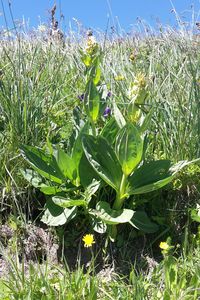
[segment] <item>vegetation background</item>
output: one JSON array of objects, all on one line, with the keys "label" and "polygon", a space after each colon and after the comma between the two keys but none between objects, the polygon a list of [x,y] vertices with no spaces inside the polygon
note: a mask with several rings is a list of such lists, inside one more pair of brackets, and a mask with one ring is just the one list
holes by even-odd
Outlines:
[{"label": "vegetation background", "polygon": [[[19,151],[21,144],[43,147],[49,143],[66,145],[73,128],[73,109],[80,105],[80,96],[85,92],[85,70],[80,50],[85,48],[88,37],[86,29],[77,22],[77,32],[72,31],[66,36],[62,35],[62,29],[45,26],[40,26],[29,33],[15,26],[14,30],[5,30],[1,31],[0,50],[0,224],[0,240],[1,244],[0,271],[4,275],[0,280],[0,299],[163,299],[199,299],[200,295],[200,234],[199,228],[200,216],[200,168],[198,164],[194,164],[184,169],[174,181],[161,191],[151,193],[136,199],[141,206],[145,206],[152,218],[161,227],[158,233],[148,235],[126,227],[122,228],[116,245],[105,245],[105,238],[95,237],[100,241],[93,250],[83,248],[81,238],[90,228],[73,223],[57,229],[47,229],[39,220],[45,201],[44,196],[25,181],[20,170],[27,166]],[[115,100],[121,112],[125,113],[128,105],[128,89],[136,74],[144,74],[148,84],[149,94],[145,109],[153,108],[152,120],[148,129],[148,138],[147,159],[171,159],[174,163],[180,160],[192,160],[200,157],[200,82],[199,25],[191,24],[190,29],[179,19],[179,29],[159,27],[156,31],[139,20],[138,31],[133,35],[120,34],[113,28],[105,33],[96,31],[93,33],[103,51],[103,58],[101,68],[104,80],[111,95],[109,99],[109,107]],[[44,259],[40,252],[49,247],[47,235],[54,240],[52,244],[73,253],[75,262],[73,266],[61,250],[63,261],[57,263]],[[37,236],[33,249],[36,253],[34,259],[29,247],[30,260],[23,259],[27,254],[25,245],[22,241],[30,241],[27,236]],[[165,241],[172,247],[167,251],[158,249],[161,241]],[[51,14],[52,24],[56,20],[55,15]],[[45,232],[38,236],[38,227]],[[78,253],[77,249],[83,252],[82,256]]]}]

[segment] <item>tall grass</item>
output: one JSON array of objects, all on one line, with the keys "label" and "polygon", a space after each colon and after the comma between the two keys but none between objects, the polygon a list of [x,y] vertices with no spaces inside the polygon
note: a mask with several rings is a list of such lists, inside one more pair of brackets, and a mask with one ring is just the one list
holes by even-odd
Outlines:
[{"label": "tall grass", "polygon": [[[117,102],[123,106],[127,104],[127,90],[136,73],[142,72],[147,75],[151,91],[147,104],[151,105],[155,109],[151,125],[150,132],[152,133],[151,150],[156,149],[158,157],[162,155],[176,161],[180,159],[191,159],[199,156],[200,151],[199,140],[200,127],[199,114],[199,93],[200,89],[199,80],[199,40],[197,36],[187,33],[183,36],[174,32],[170,31],[159,35],[136,39],[128,37],[110,44],[105,60],[106,64],[105,69],[105,75],[108,82],[110,83],[116,94]],[[114,74],[121,74],[127,79],[119,84],[113,82],[112,78],[116,75]],[[130,62],[129,56],[133,50],[135,53],[135,62]],[[117,89],[119,85],[121,93],[118,93],[119,88]]]},{"label": "tall grass", "polygon": [[35,39],[33,40],[20,39],[13,41],[1,41],[0,55],[1,57],[0,61],[1,77],[0,86],[1,90],[0,97],[1,125],[0,166],[0,182],[4,190],[4,194],[10,193],[13,189],[18,190],[24,186],[19,170],[22,166],[22,160],[20,160],[18,150],[21,143],[43,146],[48,135],[55,140],[68,137],[71,129],[71,115],[79,88],[77,78],[80,76],[71,49],[70,56],[67,50],[61,46]]}]

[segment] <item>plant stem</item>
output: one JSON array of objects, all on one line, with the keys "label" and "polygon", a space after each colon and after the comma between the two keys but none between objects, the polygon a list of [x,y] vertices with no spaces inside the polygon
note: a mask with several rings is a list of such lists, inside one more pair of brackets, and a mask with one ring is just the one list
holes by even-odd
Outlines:
[{"label": "plant stem", "polygon": [[123,174],[120,186],[120,189],[118,193],[117,194],[116,199],[113,205],[113,209],[117,210],[121,209],[122,206],[124,202],[125,197],[124,197],[126,185],[126,181],[127,177],[125,174]]},{"label": "plant stem", "polygon": [[94,121],[92,119],[90,120],[92,131],[93,136],[96,137],[96,129]]},{"label": "plant stem", "polygon": [[[118,210],[120,210],[122,208],[125,198],[125,192],[127,176],[124,174],[123,174],[120,186],[119,192],[117,193],[115,201],[113,205],[113,209]],[[117,234],[117,229],[116,225],[112,225],[112,227],[110,231],[110,236],[113,242],[116,238]]]}]

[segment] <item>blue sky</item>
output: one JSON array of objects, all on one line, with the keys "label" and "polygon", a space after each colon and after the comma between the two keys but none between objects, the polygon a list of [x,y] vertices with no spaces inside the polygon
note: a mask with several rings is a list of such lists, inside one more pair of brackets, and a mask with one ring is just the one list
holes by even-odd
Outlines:
[{"label": "blue sky", "polygon": [[[132,25],[136,23],[137,17],[139,17],[147,21],[149,24],[154,25],[158,19],[164,24],[169,24],[173,25],[175,21],[174,15],[171,11],[172,7],[170,0],[74,0],[70,1],[64,0],[16,0],[10,0],[14,19],[18,20],[22,20],[23,16],[26,21],[29,21],[30,27],[36,27],[41,22],[48,22],[49,16],[48,11],[56,1],[58,8],[57,16],[59,16],[60,9],[65,17],[64,25],[66,29],[69,28],[69,23],[74,23],[72,18],[75,18],[81,22],[86,28],[89,27],[97,29],[105,30],[109,17],[109,26],[113,26],[113,18],[115,23],[118,18],[121,27],[127,31],[130,31]],[[194,5],[195,10],[197,13],[200,9],[200,0],[172,0],[173,4],[179,14],[183,13],[187,20],[191,18],[191,5]],[[8,0],[0,0],[0,12],[3,13],[2,3],[3,3],[9,25],[12,28],[11,20],[8,8]],[[1,13],[0,20],[0,27],[5,26],[5,21],[3,16]]]}]

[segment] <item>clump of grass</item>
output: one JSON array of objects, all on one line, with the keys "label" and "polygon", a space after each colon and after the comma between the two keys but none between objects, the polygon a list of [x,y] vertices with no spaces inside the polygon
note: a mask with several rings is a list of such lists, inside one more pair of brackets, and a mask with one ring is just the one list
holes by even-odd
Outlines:
[{"label": "clump of grass", "polygon": [[[200,87],[198,82],[199,78],[199,56],[198,54],[199,42],[196,36],[186,32],[182,36],[174,31],[169,31],[157,36],[147,36],[144,38],[133,39],[128,37],[123,39],[119,42],[111,42],[107,44],[108,48],[106,52],[106,65],[111,66],[105,69],[105,74],[107,81],[111,84],[114,96],[122,109],[127,106],[127,90],[131,81],[133,81],[134,76],[140,72],[147,76],[151,90],[150,96],[147,105],[153,106],[155,110],[150,130],[152,133],[152,146],[150,151],[156,149],[155,155],[171,158],[175,160],[184,159],[191,159],[199,156],[199,111],[199,91]],[[118,82],[114,81],[115,74],[120,74],[125,80]],[[135,58],[130,61],[130,56],[134,50]]]},{"label": "clump of grass", "polygon": [[[75,72],[76,66],[71,50],[71,55],[64,49],[59,46],[43,42],[42,40],[35,40],[29,41],[21,39],[20,41],[2,42],[0,64],[1,74],[0,89],[1,87],[0,104],[0,109],[1,115],[0,122],[1,126],[0,131],[1,141],[0,150],[0,180],[4,196],[9,195],[15,190],[15,194],[18,199],[24,185],[22,178],[19,171],[23,163],[19,156],[18,148],[22,143],[42,146],[45,144],[47,137],[55,142],[67,139],[70,134],[72,126],[71,115],[77,99],[77,95],[79,88],[79,74]],[[16,204],[11,201],[6,204],[16,206]]]}]

